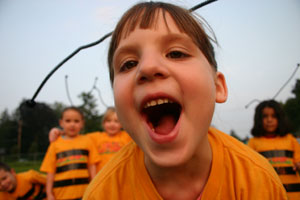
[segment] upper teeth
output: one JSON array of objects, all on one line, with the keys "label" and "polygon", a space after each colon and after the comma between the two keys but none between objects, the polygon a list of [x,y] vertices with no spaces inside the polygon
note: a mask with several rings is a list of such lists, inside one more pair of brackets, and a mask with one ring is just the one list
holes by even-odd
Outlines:
[{"label": "upper teeth", "polygon": [[161,99],[152,100],[146,103],[147,104],[143,107],[146,108],[154,106],[159,105],[166,103],[172,103],[172,101],[166,98],[163,99],[159,98]]}]

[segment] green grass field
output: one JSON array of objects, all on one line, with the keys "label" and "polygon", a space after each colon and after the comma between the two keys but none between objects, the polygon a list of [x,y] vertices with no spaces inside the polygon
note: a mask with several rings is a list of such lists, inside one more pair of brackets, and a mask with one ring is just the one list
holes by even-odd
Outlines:
[{"label": "green grass field", "polygon": [[17,172],[17,173],[25,171],[32,169],[38,171],[39,171],[40,166],[42,161],[19,161],[17,162],[8,162],[7,164]]}]

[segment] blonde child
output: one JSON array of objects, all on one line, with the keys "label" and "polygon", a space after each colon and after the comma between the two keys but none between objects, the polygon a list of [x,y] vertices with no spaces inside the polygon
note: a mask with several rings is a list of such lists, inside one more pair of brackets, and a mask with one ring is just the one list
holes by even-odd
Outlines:
[{"label": "blonde child", "polygon": [[100,161],[97,165],[97,172],[101,170],[108,161],[123,147],[131,141],[131,139],[127,132],[123,131],[120,122],[119,122],[115,108],[111,107],[109,107],[104,114],[102,120],[102,125],[104,129],[104,132],[96,132],[88,134],[86,135],[89,137],[93,140],[97,148],[98,153],[100,157]]},{"label": "blonde child", "polygon": [[63,129],[64,135],[56,140],[57,141],[51,143],[43,160],[40,170],[47,173],[47,178],[46,191],[48,200],[57,199],[81,199],[86,188],[91,179],[96,175],[96,167],[95,163],[99,162],[96,148],[91,140],[87,137],[79,134],[84,125],[84,119],[80,110],[75,107],[67,107],[62,113],[59,123]]},{"label": "blonde child", "polygon": [[46,199],[45,187],[46,183],[46,176],[34,170],[30,170],[23,172],[17,173],[5,163],[0,162],[0,200],[11,200],[22,199],[24,200],[37,199],[39,200]]},{"label": "blonde child", "polygon": [[268,159],[278,174],[288,194],[289,200],[300,200],[300,177],[298,172],[296,171],[300,169],[300,146],[296,139],[293,135],[288,132],[288,127],[286,117],[284,112],[280,104],[273,100],[267,100],[262,102],[257,106],[255,110],[254,123],[251,133],[254,137],[249,140],[248,145]]},{"label": "blonde child", "polygon": [[[99,131],[91,133],[85,134],[92,140],[96,146],[98,153],[100,157],[100,162],[97,163],[97,172],[101,170],[104,166],[118,151],[132,140],[126,132],[122,130],[122,127],[119,121],[114,107],[108,107],[104,114],[102,118],[102,126],[105,132],[99,132]],[[62,134],[61,129],[53,128],[49,134],[49,141],[55,141],[58,136]]]},{"label": "blonde child", "polygon": [[267,200],[286,199],[286,193],[275,171],[267,161],[248,147],[228,135],[210,127],[212,117],[214,112],[215,102],[222,103],[227,100],[227,89],[224,75],[217,70],[213,47],[200,22],[187,10],[171,4],[159,2],[143,2],[135,5],[124,14],[117,25],[112,36],[108,54],[108,61],[116,108],[119,119],[123,127],[129,134],[135,142],[124,147],[98,174],[89,186],[83,199],[152,199],[182,199],[187,200],[194,199],[231,199],[262,199]]}]

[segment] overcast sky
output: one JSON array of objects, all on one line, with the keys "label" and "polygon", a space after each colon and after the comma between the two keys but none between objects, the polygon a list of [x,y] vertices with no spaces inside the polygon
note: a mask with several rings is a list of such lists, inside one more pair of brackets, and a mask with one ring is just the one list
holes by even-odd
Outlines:
[{"label": "overcast sky", "polygon": [[[253,124],[254,109],[258,102],[254,102],[247,110],[244,106],[254,99],[263,100],[272,98],[280,88],[289,78],[300,62],[300,0],[219,0],[196,11],[200,15],[204,17],[213,29],[220,45],[216,50],[217,59],[220,71],[225,74],[229,90],[229,100],[224,104],[217,105],[213,123],[218,128],[228,133],[233,130],[241,137],[250,136],[250,130]],[[88,1],[78,0],[18,0],[0,0],[0,7],[0,112],[7,108],[12,113],[23,99],[30,99],[46,75],[62,60],[80,46],[93,42],[112,30],[123,12],[138,1],[134,0],[92,0]],[[96,77],[99,78],[96,85],[107,105],[113,105],[113,97],[107,70],[106,58],[109,39],[99,45],[82,51],[65,64],[51,77],[35,100],[47,103],[62,102],[70,106],[65,87],[65,78],[67,74],[70,95],[74,104],[78,106],[81,102],[78,96],[83,91],[87,92],[91,90]],[[300,77],[300,70],[298,70],[294,77],[284,89],[275,99],[284,102],[292,96],[291,91],[296,82]],[[170,2],[188,8],[204,1],[189,0],[169,1]],[[100,100],[96,91],[92,92],[97,99],[99,112],[103,113],[105,109]]]}]

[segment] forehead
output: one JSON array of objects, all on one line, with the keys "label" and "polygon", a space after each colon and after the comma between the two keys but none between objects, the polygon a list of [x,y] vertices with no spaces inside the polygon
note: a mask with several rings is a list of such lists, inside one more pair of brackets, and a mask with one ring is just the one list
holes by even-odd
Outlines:
[{"label": "forehead", "polygon": [[263,109],[263,114],[275,114],[275,112],[274,108],[270,107],[266,107],[264,108]]},{"label": "forehead", "polygon": [[0,169],[0,180],[4,177],[10,174],[10,172],[8,172],[2,169]]},{"label": "forehead", "polygon": [[114,57],[114,62],[118,56],[128,52],[134,51],[136,50],[133,50],[137,44],[135,42],[138,37],[146,37],[150,36],[152,39],[156,37],[155,42],[157,44],[168,44],[172,42],[179,41],[185,42],[185,44],[190,43],[188,44],[193,43],[194,44],[193,40],[185,33],[181,31],[172,17],[167,13],[165,13],[165,17],[162,12],[159,12],[157,16],[157,22],[151,26],[147,28],[142,28],[138,26],[137,26],[130,32],[123,33],[118,46],[116,49]]},{"label": "forehead", "polygon": [[116,112],[111,112],[107,114],[105,118],[105,120],[107,120],[116,119],[117,117],[117,116]]},{"label": "forehead", "polygon": [[71,109],[64,111],[63,116],[63,118],[68,117],[81,117],[81,115],[78,111]]}]

